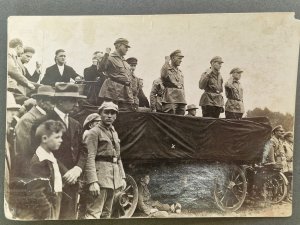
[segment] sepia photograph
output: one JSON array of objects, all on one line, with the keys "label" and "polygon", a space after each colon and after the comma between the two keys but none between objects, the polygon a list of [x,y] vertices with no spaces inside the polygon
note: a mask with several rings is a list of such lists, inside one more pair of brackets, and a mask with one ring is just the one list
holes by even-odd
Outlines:
[{"label": "sepia photograph", "polygon": [[290,217],[293,213],[293,164],[296,91],[299,54],[300,24],[293,12],[268,13],[232,13],[141,15],[81,16],[10,16],[7,21],[7,87],[4,194],[4,215],[11,220],[75,220],[131,218],[278,217]]}]

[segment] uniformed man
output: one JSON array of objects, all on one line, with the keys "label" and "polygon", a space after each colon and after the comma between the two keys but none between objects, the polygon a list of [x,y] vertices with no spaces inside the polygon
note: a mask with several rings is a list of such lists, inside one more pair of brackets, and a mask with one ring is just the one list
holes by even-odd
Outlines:
[{"label": "uniformed man", "polygon": [[[146,99],[141,99],[147,102],[148,102],[148,101],[146,97],[145,96],[142,89],[143,85],[142,80],[141,78],[136,77],[134,72],[136,68],[138,60],[134,57],[131,57],[126,60],[127,62],[130,66],[130,71],[131,71],[130,75],[131,85],[133,96],[134,101],[133,106],[134,110],[137,111],[140,104],[140,100],[139,98],[146,98]],[[149,107],[149,103],[148,103],[148,107]]]},{"label": "uniformed man", "polygon": [[211,67],[206,71],[202,74],[199,83],[199,88],[205,91],[202,95],[200,100],[200,104],[202,111],[203,117],[208,117],[219,118],[220,114],[220,113],[224,111],[223,106],[224,106],[224,102],[223,97],[221,93],[223,92],[223,79],[220,73],[220,71],[223,61],[221,57],[219,56],[215,56],[210,60]]},{"label": "uniformed man", "polygon": [[87,143],[88,151],[88,159],[85,167],[84,176],[88,187],[88,191],[90,196],[87,200],[86,207],[85,219],[89,219],[110,218],[111,216],[113,202],[115,193],[117,189],[124,188],[126,187],[125,174],[122,163],[120,153],[120,141],[117,133],[112,125],[117,117],[118,110],[118,106],[111,102],[104,102],[99,109],[99,113],[101,117],[101,120],[98,125],[89,130],[85,138],[84,142]]},{"label": "uniformed man", "polygon": [[186,116],[190,116],[195,117],[196,116],[196,112],[198,108],[199,107],[197,107],[193,104],[189,105],[188,105],[186,110],[188,113],[187,112]]},{"label": "uniformed man", "polygon": [[283,129],[282,125],[277,125],[272,131],[272,136],[270,140],[268,151],[264,153],[265,157],[263,161],[264,164],[273,164],[283,169],[283,172],[287,172],[288,169],[287,166],[286,156],[284,151],[283,144],[284,129]]},{"label": "uniformed man", "polygon": [[225,115],[227,119],[241,119],[244,112],[243,93],[243,89],[240,82],[242,72],[244,72],[239,68],[234,68],[230,71],[231,76],[225,85],[225,91],[227,99],[227,101],[225,105]]},{"label": "uniformed man", "polygon": [[114,52],[108,56],[108,54],[104,55],[104,56],[99,64],[99,69],[107,74],[108,78],[104,82],[100,90],[99,97],[105,100],[113,101],[117,103],[120,111],[134,111],[133,103],[134,103],[133,95],[131,85],[130,74],[131,74],[129,65],[126,61],[124,57],[130,47],[128,40],[123,38],[119,38],[114,42],[115,48],[115,52]]},{"label": "uniformed man", "polygon": [[283,144],[286,157],[287,160],[288,172],[292,173],[293,171],[293,148],[294,150],[293,144],[294,140],[294,136],[292,132],[286,132],[284,135],[284,144]]},{"label": "uniformed man", "polygon": [[150,94],[150,107],[152,112],[163,112],[162,109],[162,98],[165,88],[163,85],[161,78],[157,78],[159,79],[154,80],[152,86],[152,88]]},{"label": "uniformed man", "polygon": [[[185,115],[185,108],[186,104],[184,86],[184,79],[183,74],[179,68],[182,61],[183,56],[180,50],[176,50],[169,55],[165,57],[165,63],[161,70],[161,78],[165,89],[162,100],[162,111],[168,113],[172,114]],[[169,63],[171,59],[171,64]]]}]

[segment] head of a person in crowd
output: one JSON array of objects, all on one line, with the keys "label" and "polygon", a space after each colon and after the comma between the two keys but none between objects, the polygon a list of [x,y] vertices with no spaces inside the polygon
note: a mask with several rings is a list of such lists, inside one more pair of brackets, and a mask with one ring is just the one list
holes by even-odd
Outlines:
[{"label": "head of a person in crowd", "polygon": [[274,127],[272,131],[272,134],[278,139],[282,139],[284,136],[284,130],[282,126],[283,125],[279,125],[275,127]]},{"label": "head of a person in crowd", "polygon": [[7,105],[6,118],[7,128],[9,128],[15,116],[17,116],[18,113],[21,107],[21,105],[17,104],[16,103],[15,99],[12,93],[11,92],[7,92]]},{"label": "head of a person in crowd", "polygon": [[219,56],[216,56],[212,58],[210,62],[211,66],[211,69],[217,71],[217,72],[220,71],[221,68],[223,63],[224,63],[223,59]]},{"label": "head of a person in crowd", "polygon": [[95,51],[93,54],[93,59],[95,56],[97,60],[100,61],[101,61],[102,57],[103,59],[104,53],[101,51]]},{"label": "head of a person in crowd", "polygon": [[99,114],[97,113],[93,113],[89,115],[88,115],[85,120],[83,124],[83,128],[84,130],[88,130],[98,125],[101,120],[101,118]]},{"label": "head of a person in crowd", "polygon": [[101,122],[106,126],[109,127],[113,124],[117,117],[118,111],[118,106],[112,102],[103,102],[101,106],[99,107],[98,112],[101,118]]},{"label": "head of a person in crowd", "polygon": [[233,79],[238,81],[239,80],[241,79],[241,75],[243,72],[243,70],[237,67],[235,68],[233,68],[230,72],[231,76],[232,74]]},{"label": "head of a person in crowd", "polygon": [[17,55],[18,56],[20,57],[24,50],[23,48],[23,44],[22,40],[18,38],[13,38],[15,39],[11,39],[9,42],[9,48],[15,49],[15,51]]},{"label": "head of a person in crowd", "polygon": [[117,53],[121,56],[125,56],[128,50],[128,48],[130,48],[128,40],[123,38],[118,38],[120,39],[117,39],[114,43],[115,48]]},{"label": "head of a person in crowd", "polygon": [[130,66],[130,71],[133,73],[135,71],[137,64],[138,61],[135,57],[131,57],[126,60],[127,62]]},{"label": "head of a person in crowd", "polygon": [[21,56],[20,59],[22,63],[22,64],[26,64],[30,62],[31,59],[35,53],[35,50],[31,47],[26,47],[25,46],[24,51]]},{"label": "head of a person in crowd", "polygon": [[198,107],[197,108],[194,104],[190,104],[189,106],[188,104],[186,111],[187,111],[189,115],[196,116],[197,111]]},{"label": "head of a person in crowd", "polygon": [[58,150],[62,142],[62,136],[65,131],[65,127],[63,123],[59,121],[49,120],[47,120],[38,126],[35,134],[36,140],[39,140],[40,144],[41,147],[48,152],[54,151]]},{"label": "head of a person in crowd", "polygon": [[57,49],[59,50],[56,50],[55,55],[55,62],[59,65],[61,66],[65,64],[66,62],[66,54],[65,50],[61,49]]},{"label": "head of a person in crowd", "polygon": [[97,56],[93,56],[92,61],[92,65],[96,66],[98,63],[98,61]]},{"label": "head of a person in crowd", "polygon": [[75,107],[78,107],[78,100],[84,98],[86,98],[86,96],[80,95],[78,85],[69,83],[57,82],[55,85],[55,95],[54,93],[55,107],[56,107],[61,111],[67,114],[68,113],[72,112]]},{"label": "head of a person in crowd", "polygon": [[287,132],[284,134],[284,138],[287,142],[292,143],[294,142],[294,137],[293,132]]},{"label": "head of a person in crowd", "polygon": [[148,185],[150,181],[150,176],[148,172],[145,173],[144,172],[140,178],[140,181],[145,184]]},{"label": "head of a person in crowd", "polygon": [[38,87],[37,92],[36,94],[32,94],[31,97],[37,100],[36,101],[37,106],[38,106],[47,112],[53,110],[54,106],[54,99],[55,91],[53,87],[48,85],[40,85],[42,86]]},{"label": "head of a person in crowd", "polygon": [[181,66],[180,65],[182,61],[183,56],[184,57],[182,53],[181,54],[181,50],[176,50],[170,54],[171,64],[175,67]]}]

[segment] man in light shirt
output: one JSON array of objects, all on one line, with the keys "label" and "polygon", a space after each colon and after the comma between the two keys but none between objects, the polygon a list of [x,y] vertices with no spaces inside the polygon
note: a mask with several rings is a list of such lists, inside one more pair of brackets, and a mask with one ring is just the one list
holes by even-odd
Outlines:
[{"label": "man in light shirt", "polygon": [[66,64],[66,54],[65,50],[61,49],[58,49],[55,53],[55,64],[50,67],[47,68],[44,76],[42,80],[41,79],[41,84],[54,86],[56,82],[59,82],[70,83],[71,79],[76,80],[80,80],[82,77],[78,74],[77,74],[73,68],[67,65]]}]

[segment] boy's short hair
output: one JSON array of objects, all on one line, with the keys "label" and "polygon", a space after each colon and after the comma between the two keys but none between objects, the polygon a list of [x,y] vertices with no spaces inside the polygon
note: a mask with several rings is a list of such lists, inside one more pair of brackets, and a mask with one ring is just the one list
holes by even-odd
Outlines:
[{"label": "boy's short hair", "polygon": [[65,125],[62,122],[53,120],[48,120],[40,124],[37,128],[35,135],[36,140],[39,140],[41,143],[41,139],[43,135],[46,135],[48,137],[54,133],[57,133],[61,131],[64,132],[66,131]]}]

